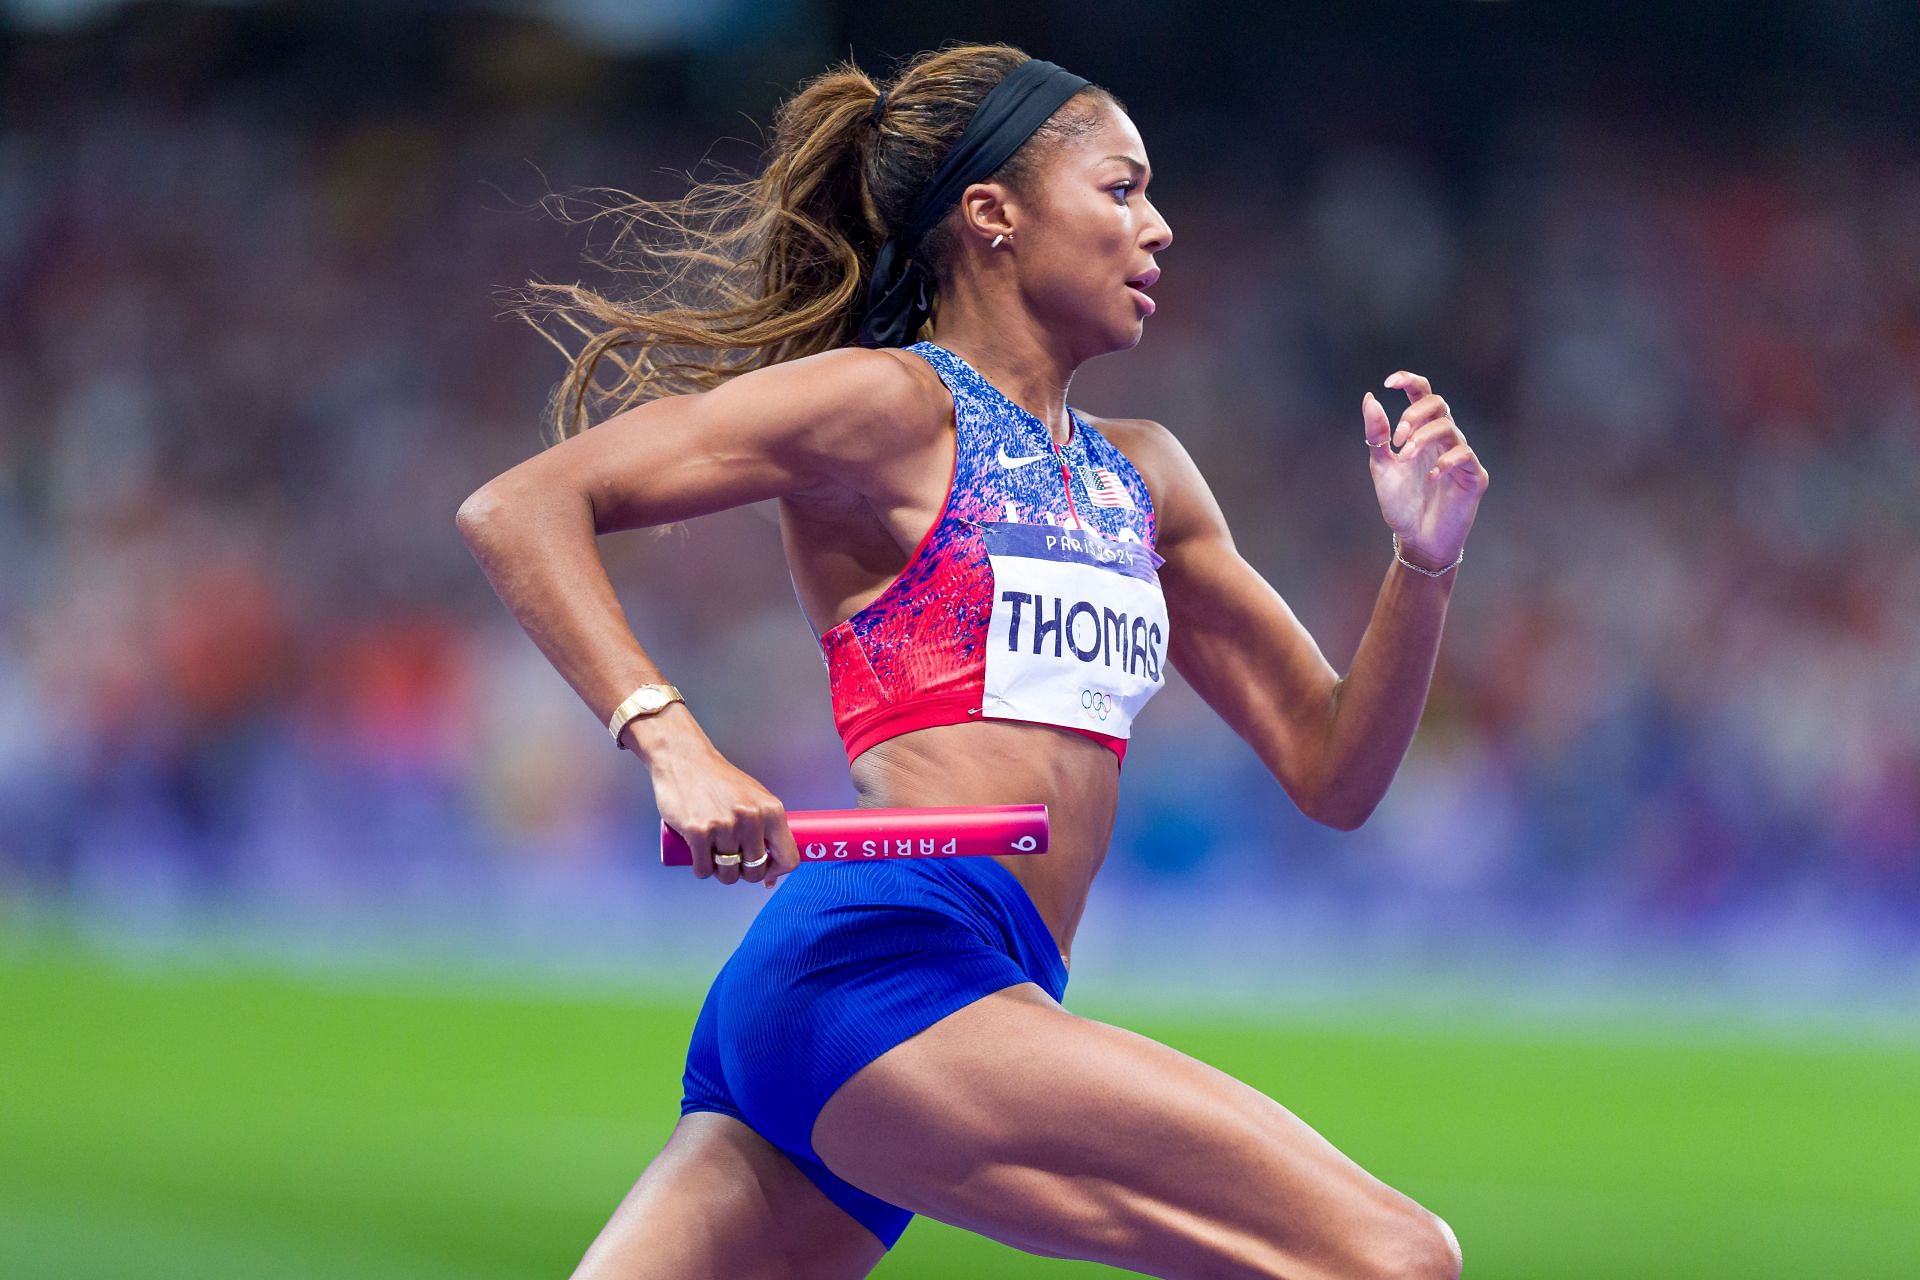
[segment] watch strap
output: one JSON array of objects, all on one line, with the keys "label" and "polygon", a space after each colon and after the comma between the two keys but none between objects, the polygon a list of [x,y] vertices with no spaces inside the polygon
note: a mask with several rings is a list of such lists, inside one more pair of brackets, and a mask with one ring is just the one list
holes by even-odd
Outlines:
[{"label": "watch strap", "polygon": [[[681,692],[672,684],[651,683],[640,685],[617,706],[609,717],[608,727],[617,749],[625,749],[619,738],[625,727],[636,718],[656,714],[675,701],[685,702]],[[660,694],[664,694],[664,700],[657,706],[648,708],[647,704]]]}]

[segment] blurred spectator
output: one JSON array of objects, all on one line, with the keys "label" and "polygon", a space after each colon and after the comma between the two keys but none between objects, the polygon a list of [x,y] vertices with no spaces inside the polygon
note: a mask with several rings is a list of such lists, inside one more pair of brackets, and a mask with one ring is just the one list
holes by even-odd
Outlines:
[{"label": "blurred spectator", "polygon": [[[1179,679],[1139,722],[1107,882],[1148,885],[1208,877],[1445,928],[1475,903],[1507,908],[1545,939],[1566,920],[1608,920],[1620,945],[1811,915],[1894,946],[1920,943],[1920,258],[1920,159],[1882,134],[1785,133],[1771,150],[1709,155],[1678,141],[1541,113],[1520,120],[1481,172],[1448,176],[1359,138],[1282,187],[1257,165],[1206,174],[1204,203],[1170,192],[1164,304],[1137,352],[1089,368],[1072,399],[1093,411],[1161,417],[1186,441],[1224,506],[1239,544],[1345,671],[1391,560],[1359,446],[1360,396],[1396,367],[1428,373],[1498,479],[1467,548],[1426,719],[1390,796],[1365,828],[1340,834],[1310,824]],[[10,322],[0,336],[0,892],[87,909],[334,913],[461,910],[500,864],[544,860],[602,870],[622,894],[650,891],[617,875],[651,856],[648,784],[519,632],[471,561],[451,518],[466,493],[538,447],[538,411],[560,363],[536,334],[501,319],[492,289],[584,270],[564,231],[515,207],[541,182],[643,187],[662,166],[692,167],[709,143],[687,120],[639,137],[569,108],[547,120],[416,105],[349,121],[273,110],[271,95],[238,90],[164,107],[78,101],[0,135],[0,269]],[[602,542],[635,628],[721,747],[798,808],[852,803],[816,648],[792,596],[769,511],[748,509],[696,522],[690,537]]]}]

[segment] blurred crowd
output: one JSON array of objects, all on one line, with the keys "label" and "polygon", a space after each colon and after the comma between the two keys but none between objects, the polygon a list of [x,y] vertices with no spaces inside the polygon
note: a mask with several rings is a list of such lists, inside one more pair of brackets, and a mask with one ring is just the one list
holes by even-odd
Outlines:
[{"label": "blurred crowd", "polygon": [[[1162,419],[1183,439],[1217,494],[1241,549],[1345,671],[1392,561],[1361,444],[1361,396],[1402,367],[1431,377],[1494,477],[1460,569],[1425,720],[1387,800],[1357,832],[1317,828],[1178,677],[1135,724],[1114,848],[1102,878],[1147,904],[1125,928],[1152,937],[1154,893],[1179,885],[1302,903],[1443,939],[1482,926],[1533,939],[1834,938],[1888,956],[1920,947],[1920,159],[1910,141],[1803,123],[1738,153],[1544,112],[1513,121],[1483,166],[1461,173],[1359,140],[1286,174],[1235,161],[1230,140],[1193,159],[1140,120],[1175,239],[1140,348],[1090,364],[1069,397],[1088,412]],[[716,135],[686,118],[644,132],[573,116],[405,108],[346,120],[275,110],[266,94],[178,103],[86,100],[0,139],[0,802],[0,898],[131,918],[403,919],[423,931],[452,926],[521,867],[615,894],[661,893],[649,785],[501,608],[453,526],[464,496],[540,446],[539,414],[562,361],[496,294],[532,278],[597,280],[582,234],[526,207],[549,183],[670,192],[661,167],[693,168]],[[853,803],[817,648],[792,595],[770,511],[749,508],[697,520],[684,535],[620,534],[601,544],[634,630],[720,747],[797,809]]]}]

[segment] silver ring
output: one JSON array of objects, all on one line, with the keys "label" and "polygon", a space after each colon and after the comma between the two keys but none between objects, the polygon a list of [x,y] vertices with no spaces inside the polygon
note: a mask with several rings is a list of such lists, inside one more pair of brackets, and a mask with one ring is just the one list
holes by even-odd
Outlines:
[{"label": "silver ring", "polygon": [[757,860],[744,862],[743,867],[757,867],[765,864],[770,856],[768,851],[764,850]]}]

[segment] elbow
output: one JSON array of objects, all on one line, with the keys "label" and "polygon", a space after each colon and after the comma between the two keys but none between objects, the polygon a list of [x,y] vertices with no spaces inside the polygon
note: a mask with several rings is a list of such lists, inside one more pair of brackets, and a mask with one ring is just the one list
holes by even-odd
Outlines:
[{"label": "elbow", "polygon": [[1381,796],[1356,794],[1331,786],[1323,786],[1311,792],[1314,803],[1301,806],[1303,811],[1316,822],[1335,830],[1351,831],[1363,826],[1378,805]]},{"label": "elbow", "polygon": [[1362,826],[1371,813],[1375,805],[1361,802],[1362,798],[1341,795],[1335,789],[1314,785],[1290,778],[1276,771],[1275,777],[1303,815],[1322,825],[1337,830],[1350,831]]},{"label": "elbow", "polygon": [[509,519],[516,525],[553,516],[582,521],[595,537],[603,531],[591,500],[572,489],[555,486],[540,479],[521,475],[516,468],[489,481],[469,495],[456,511],[456,527],[470,546],[478,547],[482,541],[494,540]]},{"label": "elbow", "polygon": [[1320,739],[1320,773],[1309,792],[1317,803],[1303,810],[1316,821],[1334,830],[1353,831],[1364,825],[1383,797],[1383,793],[1358,790],[1349,782],[1343,785],[1346,770],[1336,761],[1334,750],[1334,732],[1339,704],[1346,680],[1344,676],[1334,679],[1326,699],[1325,716]]},{"label": "elbow", "polygon": [[1323,805],[1316,810],[1310,812],[1309,816],[1322,825],[1341,831],[1353,831],[1362,826],[1371,815],[1372,806],[1362,809],[1341,810]]},{"label": "elbow", "polygon": [[503,505],[501,494],[493,481],[469,495],[458,508],[455,519],[456,526],[464,540],[470,545],[477,543],[486,528],[496,519]]}]

